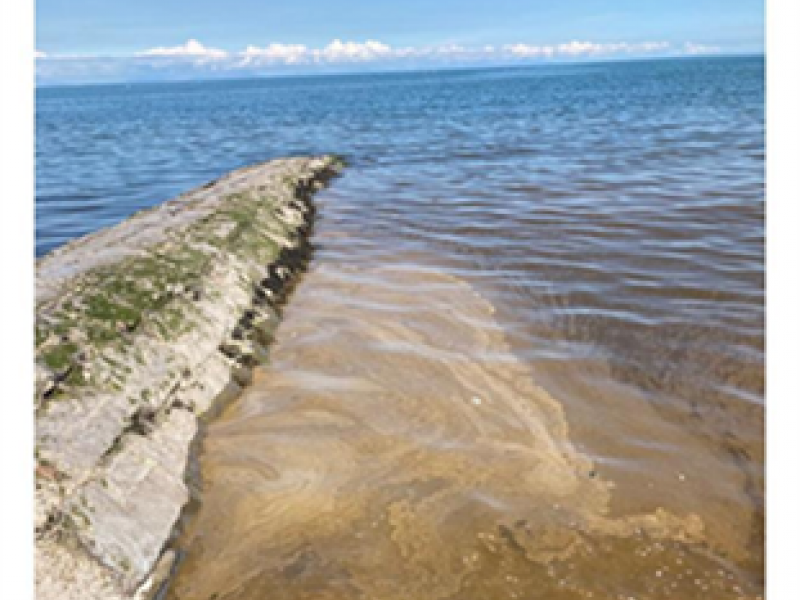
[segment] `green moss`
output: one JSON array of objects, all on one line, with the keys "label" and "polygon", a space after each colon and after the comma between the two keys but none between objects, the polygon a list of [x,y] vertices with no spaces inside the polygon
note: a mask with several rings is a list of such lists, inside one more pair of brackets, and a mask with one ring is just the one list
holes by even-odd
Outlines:
[{"label": "green moss", "polygon": [[68,342],[53,347],[48,349],[40,355],[45,364],[53,370],[60,371],[72,364],[74,356],[78,349],[76,345]]},{"label": "green moss", "polygon": [[218,213],[217,218],[222,222],[233,222],[234,226],[227,234],[224,239],[218,239],[216,245],[240,257],[252,259],[262,264],[271,261],[279,253],[279,246],[268,235],[277,229],[281,235],[286,233],[286,227],[280,224],[275,214],[277,201],[271,198],[240,194],[229,196],[226,200],[226,208]]},{"label": "green moss", "polygon": [[56,312],[55,317],[56,321],[50,326],[49,331],[60,337],[68,335],[75,325],[75,321],[71,314],[63,312]]},{"label": "green moss", "polygon": [[105,293],[105,289],[103,292],[90,296],[86,300],[86,309],[85,316],[91,319],[95,319],[103,321],[109,321],[115,324],[120,323],[128,324],[138,322],[141,317],[141,310],[130,306],[115,299],[120,296]]},{"label": "green moss", "polygon": [[167,336],[173,339],[188,331],[190,327],[190,320],[187,319],[184,311],[176,309],[165,309],[161,316],[161,323]]},{"label": "green moss", "polygon": [[78,366],[71,369],[66,378],[64,383],[72,387],[84,385],[86,382],[83,369]]},{"label": "green moss", "polygon": [[[277,257],[281,249],[280,239],[286,236],[290,228],[275,214],[287,198],[282,194],[276,197],[248,192],[229,195],[221,201],[219,210],[195,222],[185,230],[159,245],[111,266],[98,268],[84,275],[65,299],[48,313],[49,321],[37,322],[35,332],[37,357],[57,371],[72,366],[65,382],[69,388],[86,385],[82,367],[73,363],[78,346],[66,341],[50,347],[52,335],[62,340],[87,338],[94,351],[110,367],[97,373],[92,381],[120,391],[130,368],[125,362],[111,359],[110,355],[130,355],[140,364],[145,364],[145,357],[126,334],[140,331],[153,333],[164,340],[171,340],[189,331],[195,324],[190,312],[196,309],[187,291],[200,286],[215,257],[209,246],[264,266]],[[203,287],[203,298],[219,299],[225,291]],[[286,176],[287,187],[297,185],[296,176]],[[338,157],[333,161],[344,162]],[[249,286],[249,280],[241,282]]]},{"label": "green moss", "polygon": [[161,318],[155,318],[152,322],[155,332],[161,340],[166,341],[172,339],[171,331]]},{"label": "green moss", "polygon": [[85,326],[86,333],[90,341],[96,346],[100,346],[108,343],[118,338],[119,334],[115,323],[105,322],[87,322]]}]

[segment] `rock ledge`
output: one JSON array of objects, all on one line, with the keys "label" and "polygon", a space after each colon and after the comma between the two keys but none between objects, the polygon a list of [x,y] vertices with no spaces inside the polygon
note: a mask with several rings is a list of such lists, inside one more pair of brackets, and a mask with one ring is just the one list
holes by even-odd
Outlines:
[{"label": "rock ledge", "polygon": [[185,474],[201,416],[247,384],[251,368],[263,360],[278,318],[278,310],[309,255],[308,233],[315,213],[310,197],[344,166],[338,158],[327,156],[276,160],[242,169],[112,227],[72,242],[39,260],[36,266],[36,346],[35,351],[36,471],[35,510],[37,598],[50,600],[147,598],[155,596],[173,568],[175,554],[167,547],[189,496]]}]

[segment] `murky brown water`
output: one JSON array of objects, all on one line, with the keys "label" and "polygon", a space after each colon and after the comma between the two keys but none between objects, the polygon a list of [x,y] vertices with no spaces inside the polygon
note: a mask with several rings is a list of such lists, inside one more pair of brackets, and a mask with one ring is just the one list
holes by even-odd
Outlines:
[{"label": "murky brown water", "polygon": [[[174,598],[234,599],[279,598],[711,598],[755,597],[760,593],[759,507],[753,503],[751,477],[725,440],[721,445],[687,427],[682,414],[668,415],[628,385],[617,384],[607,366],[596,360],[550,370],[548,379],[582,402],[570,410],[540,385],[532,369],[515,355],[495,309],[470,283],[436,268],[434,259],[381,253],[380,265],[356,265],[320,258],[303,281],[286,312],[268,367],[260,371],[253,387],[210,426],[202,455],[202,508],[182,541],[189,554],[171,591]],[[320,239],[345,254],[350,238],[324,226]]]},{"label": "murky brown water", "polygon": [[[209,425],[200,458],[201,505],[180,542],[186,556],[168,595],[174,600],[219,600],[327,598],[479,600],[501,598],[756,598],[763,594],[763,92],[756,63],[717,63],[701,76],[668,65],[645,73],[632,66],[540,79],[477,77],[438,87],[414,83],[370,91],[370,97],[409,127],[383,130],[379,117],[343,140],[362,152],[342,178],[320,196],[315,259],[286,309],[271,355],[251,389]],[[417,100],[420,112],[390,112]]]}]

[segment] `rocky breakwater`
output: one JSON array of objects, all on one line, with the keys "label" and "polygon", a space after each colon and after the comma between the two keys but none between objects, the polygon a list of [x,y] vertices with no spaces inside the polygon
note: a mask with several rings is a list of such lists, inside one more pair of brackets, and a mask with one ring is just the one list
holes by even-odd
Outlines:
[{"label": "rocky breakwater", "polygon": [[308,235],[313,219],[312,195],[340,170],[342,162],[333,157],[279,159],[235,172],[155,208],[137,214],[118,225],[74,241],[41,259],[36,266],[35,433],[36,476],[35,515],[37,597],[41,599],[152,598],[172,570],[176,555],[168,546],[190,494],[186,479],[192,442],[196,437],[202,415],[247,384],[252,366],[264,360],[280,305],[309,255]]}]

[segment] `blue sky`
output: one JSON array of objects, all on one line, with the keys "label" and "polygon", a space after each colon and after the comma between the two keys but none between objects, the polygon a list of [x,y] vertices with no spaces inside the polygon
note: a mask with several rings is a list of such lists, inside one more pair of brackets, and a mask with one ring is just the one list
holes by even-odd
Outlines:
[{"label": "blue sky", "polygon": [[260,0],[138,0],[132,3],[101,0],[38,0],[36,7],[37,80],[41,83],[261,75],[272,73],[479,65],[695,54],[762,53],[764,9],[763,0],[407,0],[389,2],[354,0],[300,0],[275,2]]}]

